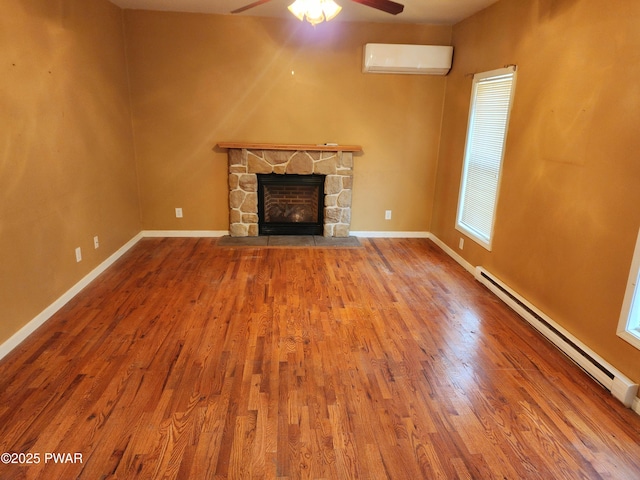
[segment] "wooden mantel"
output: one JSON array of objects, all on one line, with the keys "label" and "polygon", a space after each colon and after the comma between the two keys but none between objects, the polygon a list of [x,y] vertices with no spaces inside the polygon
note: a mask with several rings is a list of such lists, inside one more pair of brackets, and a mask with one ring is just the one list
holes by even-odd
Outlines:
[{"label": "wooden mantel", "polygon": [[238,149],[261,150],[272,150],[295,151],[329,151],[336,152],[340,151],[351,152],[358,152],[362,151],[362,147],[357,145],[347,145],[325,144],[318,145],[306,144],[280,144],[258,143],[236,142],[220,142],[217,146],[223,149]]}]

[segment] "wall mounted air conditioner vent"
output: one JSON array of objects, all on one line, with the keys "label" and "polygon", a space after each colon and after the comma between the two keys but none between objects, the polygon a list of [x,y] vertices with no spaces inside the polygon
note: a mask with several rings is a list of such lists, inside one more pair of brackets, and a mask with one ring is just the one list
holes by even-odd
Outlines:
[{"label": "wall mounted air conditioner vent", "polygon": [[364,46],[363,65],[363,72],[368,73],[442,75],[446,75],[452,66],[453,46],[414,45],[400,44],[377,44],[371,43]]}]

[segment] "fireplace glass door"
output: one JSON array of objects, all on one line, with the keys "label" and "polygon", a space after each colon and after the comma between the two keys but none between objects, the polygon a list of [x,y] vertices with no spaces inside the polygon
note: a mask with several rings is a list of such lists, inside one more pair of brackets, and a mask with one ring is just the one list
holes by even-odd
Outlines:
[{"label": "fireplace glass door", "polygon": [[258,174],[258,197],[259,235],[321,235],[323,231],[323,217],[324,175],[300,175]]}]

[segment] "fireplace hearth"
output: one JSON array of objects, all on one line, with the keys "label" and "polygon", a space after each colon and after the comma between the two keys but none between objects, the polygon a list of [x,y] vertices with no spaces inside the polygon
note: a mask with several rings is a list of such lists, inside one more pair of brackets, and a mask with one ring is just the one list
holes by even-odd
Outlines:
[{"label": "fireplace hearth", "polygon": [[321,235],[323,231],[323,187],[325,179],[325,175],[294,175],[258,174],[258,217],[259,235]]}]

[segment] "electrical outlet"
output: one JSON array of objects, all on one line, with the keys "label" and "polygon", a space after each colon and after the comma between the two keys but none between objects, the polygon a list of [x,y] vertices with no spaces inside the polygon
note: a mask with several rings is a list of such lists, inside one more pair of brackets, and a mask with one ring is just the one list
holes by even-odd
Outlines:
[{"label": "electrical outlet", "polygon": [[459,249],[462,250],[463,250],[464,246],[464,238],[460,237],[459,242]]},{"label": "electrical outlet", "polygon": [[390,220],[392,217],[392,211],[390,210],[386,210],[385,213],[385,220]]},{"label": "electrical outlet", "polygon": [[94,249],[98,249],[99,247],[99,240],[98,236],[94,236],[93,238],[94,244]]},{"label": "electrical outlet", "polygon": [[76,262],[80,262],[82,259],[82,254],[80,246],[75,249]]},{"label": "electrical outlet", "polygon": [[175,212],[176,218],[183,218],[183,213],[182,208],[175,208]]}]

